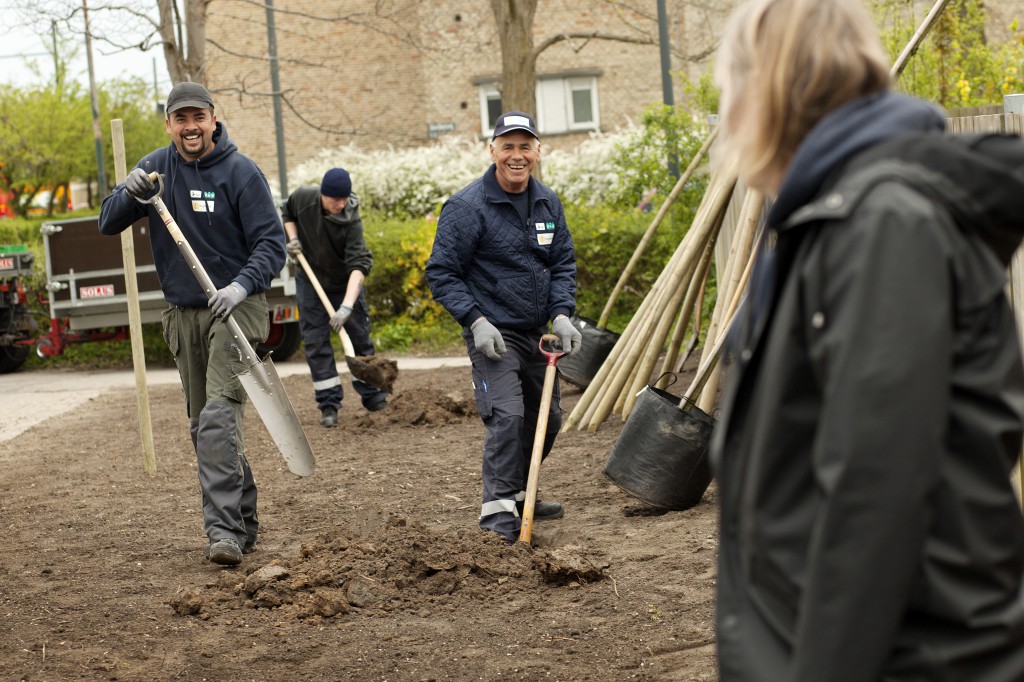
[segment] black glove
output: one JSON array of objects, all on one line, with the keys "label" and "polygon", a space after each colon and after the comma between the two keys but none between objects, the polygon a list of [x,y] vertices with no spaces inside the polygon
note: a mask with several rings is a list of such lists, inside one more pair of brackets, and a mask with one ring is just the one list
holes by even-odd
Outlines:
[{"label": "black glove", "polygon": [[211,309],[214,315],[219,318],[224,318],[231,314],[245,299],[247,295],[244,289],[233,281],[232,283],[216,292],[209,300],[208,305]]},{"label": "black glove", "polygon": [[294,237],[289,240],[286,245],[286,249],[288,254],[293,256],[302,253],[302,246],[300,241],[298,237]]},{"label": "black glove", "polygon": [[562,348],[566,355],[570,355],[578,350],[582,344],[582,334],[571,322],[569,318],[561,315],[552,322],[552,332],[559,337]]},{"label": "black glove", "polygon": [[124,185],[126,190],[133,198],[140,199],[145,199],[147,195],[155,189],[155,185],[147,173],[140,168],[134,168],[128,175],[125,180]]},{"label": "black glove", "polygon": [[491,360],[500,360],[502,356],[506,351],[506,346],[499,330],[485,318],[481,317],[472,324],[470,328],[473,334],[475,347]]}]

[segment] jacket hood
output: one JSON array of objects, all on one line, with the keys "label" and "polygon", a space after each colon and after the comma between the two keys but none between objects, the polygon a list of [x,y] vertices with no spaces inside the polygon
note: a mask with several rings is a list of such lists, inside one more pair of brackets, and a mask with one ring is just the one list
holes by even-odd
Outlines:
[{"label": "jacket hood", "polygon": [[847,103],[828,114],[808,135],[799,146],[786,174],[778,195],[768,215],[768,225],[774,227],[781,226],[793,211],[814,199],[832,172],[841,167],[854,155],[887,140],[915,133],[944,131],[946,119],[938,108],[923,101],[887,91]]},{"label": "jacket hood", "polygon": [[907,136],[881,144],[859,156],[850,165],[854,170],[886,160],[898,161],[903,167],[901,178],[930,199],[945,206],[960,227],[975,232],[993,251],[1005,267],[1024,238],[1024,142],[1015,136],[997,135],[952,136],[919,134]]},{"label": "jacket hood", "polygon": [[[360,201],[356,193],[351,193],[344,209],[338,215],[324,215],[324,219],[326,223],[346,226],[351,224],[357,220],[362,220],[359,211]],[[320,201],[320,195],[318,191],[317,196],[318,205]]]}]

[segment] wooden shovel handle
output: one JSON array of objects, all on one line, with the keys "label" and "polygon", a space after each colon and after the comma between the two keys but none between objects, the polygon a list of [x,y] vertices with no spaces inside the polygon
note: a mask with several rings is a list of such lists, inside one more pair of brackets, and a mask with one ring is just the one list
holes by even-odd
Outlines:
[{"label": "wooden shovel handle", "polygon": [[564,353],[547,352],[543,348],[544,341],[558,340],[557,336],[546,334],[541,339],[539,346],[548,359],[546,367],[540,406],[537,415],[537,426],[531,455],[521,529],[519,538],[520,542],[530,543],[534,518],[534,512],[539,481],[539,471],[543,454],[543,450],[554,385],[557,374],[557,361]]},{"label": "wooden shovel handle", "polygon": [[[333,316],[336,312],[303,253],[300,252],[293,255],[302,267],[324,306],[329,316]],[[346,357],[355,357],[355,353],[353,345],[343,327],[338,331]]]}]

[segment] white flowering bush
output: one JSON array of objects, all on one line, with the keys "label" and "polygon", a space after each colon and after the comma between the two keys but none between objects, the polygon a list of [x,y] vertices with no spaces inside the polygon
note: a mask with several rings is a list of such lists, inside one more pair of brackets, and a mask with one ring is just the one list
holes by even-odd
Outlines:
[{"label": "white flowering bush", "polygon": [[444,137],[434,144],[416,148],[363,151],[355,144],[323,151],[293,171],[296,182],[303,184],[318,184],[326,171],[333,167],[343,167],[351,173],[353,178],[353,190],[360,198],[363,205],[390,215],[408,214],[414,216],[423,216],[437,211],[440,205],[453,193],[481,175],[489,163],[486,143],[455,137]]},{"label": "white flowering bush", "polygon": [[[401,215],[422,216],[435,213],[449,196],[480,176],[490,163],[487,141],[447,136],[432,144],[416,148],[363,151],[355,144],[324,150],[292,171],[293,180],[299,184],[318,184],[324,173],[332,167],[344,167],[352,173],[354,190],[365,206],[392,216]],[[612,133],[593,133],[573,150],[546,151],[542,157],[542,181],[558,193],[564,203],[631,206],[638,202],[642,194],[637,188],[650,180],[646,167],[663,164],[663,149],[652,148],[650,136],[643,127],[633,125]]]}]

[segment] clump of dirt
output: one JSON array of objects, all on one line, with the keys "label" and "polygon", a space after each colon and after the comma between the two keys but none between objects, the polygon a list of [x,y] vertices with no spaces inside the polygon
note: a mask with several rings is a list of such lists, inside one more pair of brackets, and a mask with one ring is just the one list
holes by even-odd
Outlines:
[{"label": "clump of dirt", "polygon": [[240,599],[248,609],[276,609],[278,619],[334,618],[348,615],[381,616],[398,611],[416,611],[428,607],[435,608],[449,598],[484,602],[500,599],[511,593],[588,583],[603,579],[608,563],[597,553],[581,546],[564,546],[547,551],[522,544],[507,545],[499,535],[475,529],[432,531],[422,524],[399,516],[376,514],[345,526],[339,525],[320,533],[313,542],[304,545],[296,558],[275,560],[244,575],[226,570],[215,584],[179,592],[168,602],[177,615],[207,618],[238,606]]},{"label": "clump of dirt", "polygon": [[398,375],[397,363],[393,360],[377,356],[360,356],[356,357],[346,357],[346,362],[353,376],[385,391],[391,392]]},{"label": "clump of dirt", "polygon": [[388,405],[383,411],[361,414],[346,424],[347,427],[363,430],[375,430],[389,426],[405,426],[414,427],[447,425],[478,417],[475,401],[469,392],[452,391],[445,393],[437,391],[435,387],[422,387],[401,390],[390,396]]}]

